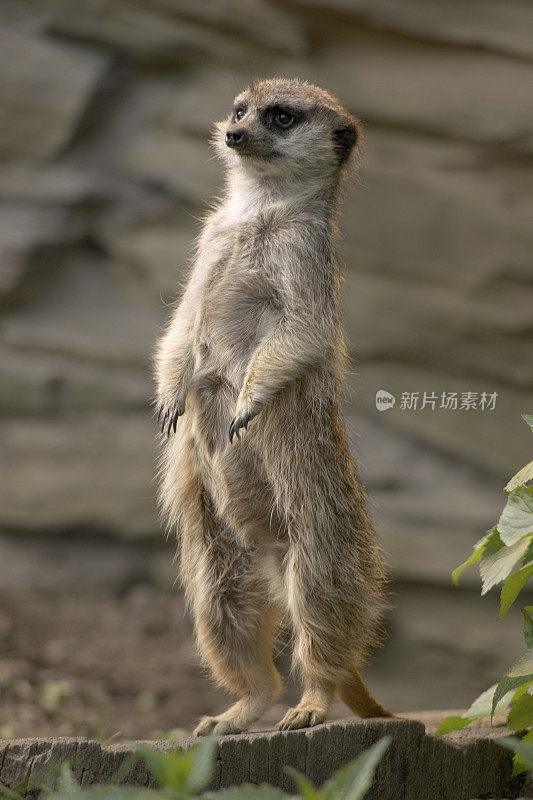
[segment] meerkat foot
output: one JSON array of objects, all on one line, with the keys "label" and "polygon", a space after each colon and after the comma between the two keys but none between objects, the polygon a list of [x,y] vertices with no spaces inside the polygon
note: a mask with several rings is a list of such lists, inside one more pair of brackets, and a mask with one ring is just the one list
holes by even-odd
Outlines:
[{"label": "meerkat foot", "polygon": [[327,710],[320,708],[297,707],[289,708],[287,712],[277,726],[278,730],[291,730],[311,727],[324,722],[327,716]]},{"label": "meerkat foot", "polygon": [[210,734],[221,735],[243,732],[259,718],[280,692],[276,689],[264,694],[254,695],[247,695],[239,700],[220,716],[213,717],[207,716],[202,718],[193,733],[196,737]]},{"label": "meerkat foot", "polygon": [[211,734],[216,735],[223,735],[236,733],[240,733],[244,728],[239,725],[234,721],[217,717],[204,716],[192,733],[195,737],[204,736]]}]

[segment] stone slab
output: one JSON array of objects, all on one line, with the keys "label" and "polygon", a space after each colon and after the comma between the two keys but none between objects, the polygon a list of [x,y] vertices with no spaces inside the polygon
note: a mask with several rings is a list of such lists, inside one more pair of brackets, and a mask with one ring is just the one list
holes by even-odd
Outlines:
[{"label": "stone slab", "polygon": [[2,53],[2,96],[0,104],[0,153],[3,157],[52,158],[61,153],[73,136],[83,114],[107,68],[108,62],[106,57],[74,45],[53,42],[22,34],[3,25],[0,29],[0,46]]},{"label": "stone slab", "polygon": [[[511,779],[511,753],[496,745],[496,740],[509,732],[505,729],[485,727],[465,730],[441,737],[426,733],[423,723],[412,718],[362,720],[352,719],[323,724],[303,731],[260,731],[223,737],[219,743],[213,789],[250,782],[268,782],[287,791],[294,791],[294,785],[286,773],[287,765],[298,769],[317,785],[322,784],[333,772],[386,735],[392,738],[391,744],[378,768],[374,785],[367,796],[368,800],[459,800],[475,797],[494,798],[515,797],[520,784]],[[65,760],[72,760],[74,773],[84,786],[110,780],[124,759],[135,746],[133,742],[103,746],[93,740],[77,738],[23,739],[0,742],[0,782],[12,786],[52,764]],[[150,778],[143,765],[139,764],[129,775],[126,782],[132,785],[150,785]],[[154,748],[169,749],[174,745],[169,740],[149,742]],[[196,740],[188,738],[183,740],[183,747],[190,747]],[[425,719],[431,729],[432,715],[426,713]]]},{"label": "stone slab", "polygon": [[530,32],[533,21],[533,6],[522,0],[509,0],[505,5],[497,0],[463,0],[459,14],[455,5],[436,0],[404,0],[400,3],[389,0],[299,0],[303,5],[312,8],[326,8],[330,13],[334,10],[350,15],[371,27],[458,46],[489,49],[522,57],[532,57],[533,43]]}]

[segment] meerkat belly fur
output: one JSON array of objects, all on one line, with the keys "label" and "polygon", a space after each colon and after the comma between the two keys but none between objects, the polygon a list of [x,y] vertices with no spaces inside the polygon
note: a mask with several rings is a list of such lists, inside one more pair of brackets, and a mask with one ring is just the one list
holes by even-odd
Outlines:
[{"label": "meerkat belly fur", "polygon": [[274,640],[281,624],[293,631],[293,659],[303,681],[302,701],[279,722],[282,729],[306,727],[324,721],[335,692],[360,716],[391,716],[369,693],[358,672],[369,648],[378,642],[385,572],[382,553],[365,508],[365,498],[349,448],[340,409],[347,358],[339,308],[340,277],[335,255],[336,215],[342,183],[354,160],[359,138],[359,123],[330,93],[301,81],[276,79],[257,82],[236,98],[231,117],[216,126],[215,145],[226,166],[227,187],[223,198],[204,223],[189,281],[156,350],[155,366],[163,437],[160,501],[167,523],[178,534],[181,580],[193,616],[199,651],[217,681],[239,697],[236,703],[220,716],[201,719],[196,734],[239,732],[255,722],[279,695],[282,681],[273,663]]}]

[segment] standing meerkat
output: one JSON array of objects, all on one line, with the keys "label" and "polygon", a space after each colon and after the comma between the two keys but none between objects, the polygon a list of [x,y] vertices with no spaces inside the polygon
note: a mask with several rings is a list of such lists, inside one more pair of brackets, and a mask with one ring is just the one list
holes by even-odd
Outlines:
[{"label": "standing meerkat", "polygon": [[273,79],[256,82],[236,98],[230,118],[216,125],[215,146],[226,167],[227,186],[223,198],[204,223],[188,283],[157,348],[155,363],[159,404],[165,437],[161,468],[160,502],[170,528],[178,530],[181,578],[194,621],[199,650],[217,681],[240,698],[223,715],[202,718],[195,734],[240,732],[257,720],[279,695],[282,683],[273,661],[274,638],[281,622],[293,629],[293,659],[303,682],[302,700],[278,723],[281,729],[304,728],[324,721],[335,692],[353,711],[364,717],[392,715],[371,697],[358,671],[369,648],[377,642],[386,574],[382,552],[369,520],[340,409],[347,358],[339,307],[340,276],[335,254],[336,214],[341,186],[357,149],[358,122],[330,93],[298,80]]}]

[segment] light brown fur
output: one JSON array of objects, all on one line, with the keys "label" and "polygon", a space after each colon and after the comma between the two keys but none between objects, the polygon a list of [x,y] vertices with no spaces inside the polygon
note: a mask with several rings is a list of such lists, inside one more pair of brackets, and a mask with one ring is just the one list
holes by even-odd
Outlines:
[{"label": "light brown fur", "polygon": [[[194,619],[199,649],[216,680],[240,697],[237,702],[221,716],[202,718],[197,734],[235,732],[249,727],[280,694],[281,680],[272,659],[274,637],[281,622],[290,625],[294,638],[293,658],[304,685],[302,700],[280,721],[281,728],[298,728],[323,722],[335,692],[362,717],[390,715],[369,694],[358,672],[368,649],[378,641],[385,572],[381,550],[365,508],[365,494],[358,480],[340,410],[347,358],[339,310],[340,277],[335,255],[336,211],[342,182],[355,156],[359,124],[332,95],[304,82],[275,79],[254,84],[236,99],[237,116],[216,125],[215,144],[228,169],[225,197],[205,221],[190,279],[156,352],[156,376],[165,437],[162,459],[160,500],[166,520],[179,537],[181,579]],[[228,128],[243,139],[238,146],[226,146],[224,136]]]}]

